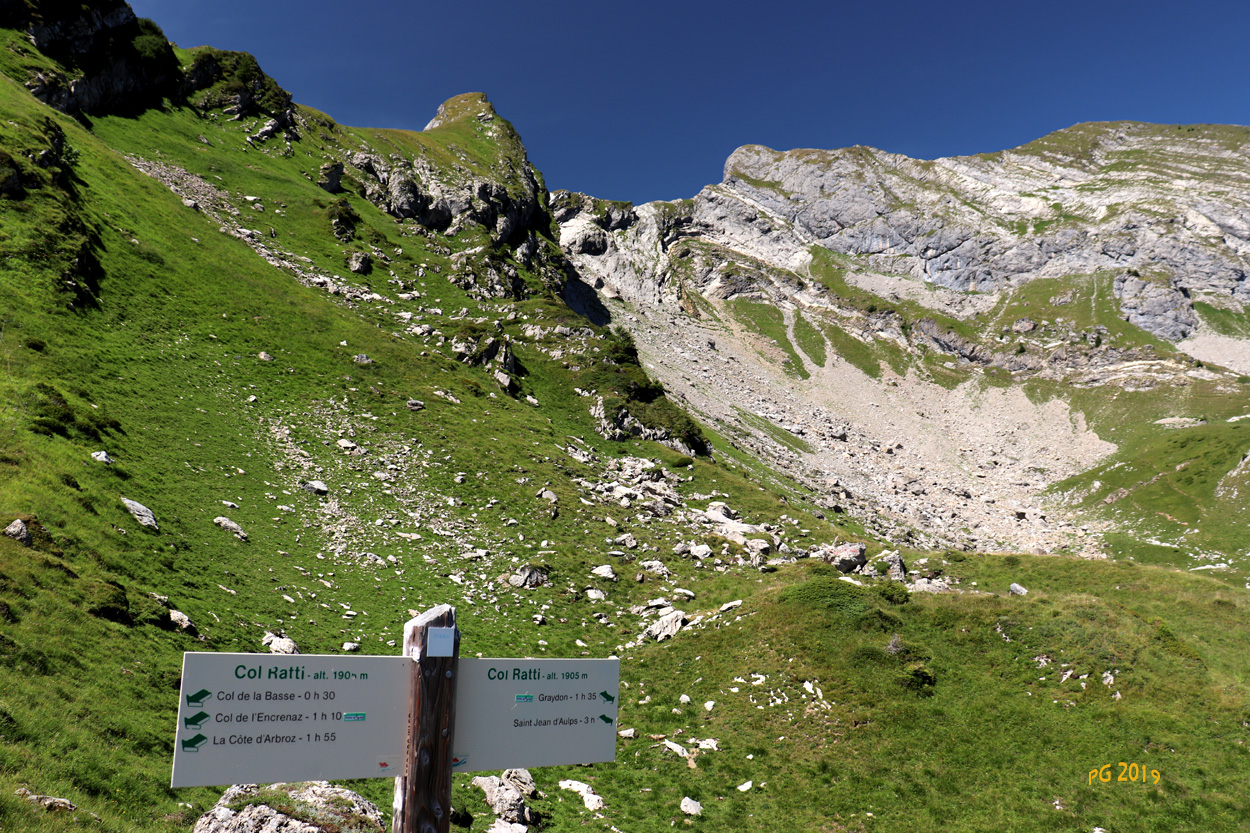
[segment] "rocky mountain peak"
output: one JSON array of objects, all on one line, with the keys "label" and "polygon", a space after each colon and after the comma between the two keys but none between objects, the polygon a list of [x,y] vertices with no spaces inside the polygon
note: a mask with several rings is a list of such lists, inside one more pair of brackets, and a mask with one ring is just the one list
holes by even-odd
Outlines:
[{"label": "rocky mountain peak", "polygon": [[464,119],[474,118],[483,123],[487,123],[495,119],[498,115],[485,94],[480,92],[471,92],[452,97],[440,105],[433,119],[425,126],[424,130],[431,130]]}]

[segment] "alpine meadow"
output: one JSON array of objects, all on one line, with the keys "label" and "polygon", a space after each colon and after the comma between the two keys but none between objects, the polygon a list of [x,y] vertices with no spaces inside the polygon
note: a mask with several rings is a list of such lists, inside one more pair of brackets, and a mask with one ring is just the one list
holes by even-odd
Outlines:
[{"label": "alpine meadow", "polygon": [[299,103],[247,53],[178,46],[121,0],[0,0],[0,697],[0,833],[390,830],[392,781],[170,788],[184,652],[399,655],[405,620],[442,603],[456,607],[461,657],[620,658],[616,761],[453,778],[451,830],[526,831],[1242,831],[1250,829],[1250,314],[1250,127],[1082,123],[1004,152],[923,161],[864,147],[780,151],[748,144],[727,159],[723,179],[689,198],[635,205],[547,187],[513,125],[479,92],[448,99],[422,131],[352,127]]}]

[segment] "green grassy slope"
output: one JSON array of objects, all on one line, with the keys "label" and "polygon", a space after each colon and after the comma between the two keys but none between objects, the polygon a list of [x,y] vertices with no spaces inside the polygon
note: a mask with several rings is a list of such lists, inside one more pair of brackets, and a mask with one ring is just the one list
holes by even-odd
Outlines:
[{"label": "green grassy slope", "polygon": [[[626,339],[588,326],[561,303],[546,278],[501,247],[489,255],[519,271],[524,297],[482,300],[447,278],[485,265],[461,254],[491,242],[480,225],[446,237],[392,219],[355,193],[331,196],[312,183],[325,157],[365,142],[515,184],[523,149],[503,124],[491,137],[476,116],[419,135],[334,126],[291,143],[248,144],[245,124],[172,106],[132,118],[96,117],[91,130],[35,102],[18,83],[0,77],[0,172],[22,185],[0,198],[0,523],[24,517],[36,535],[31,548],[0,536],[0,830],[185,831],[221,791],[167,788],[183,650],[259,651],[265,630],[286,632],[307,652],[335,653],[352,640],[366,653],[394,654],[408,610],[456,603],[466,655],[622,656],[621,722],[640,736],[620,743],[616,764],[536,770],[547,829],[659,830],[687,824],[677,807],[683,795],[702,801],[706,830],[803,829],[851,830],[1130,829],[1144,816],[1155,830],[1237,830],[1250,822],[1239,788],[1246,766],[1246,592],[1204,578],[1136,565],[988,555],[925,565],[995,594],[893,599],[836,580],[819,567],[790,565],[767,573],[731,566],[742,549],[673,512],[604,497],[626,458],[642,457],[695,508],[722,498],[753,523],[769,523],[794,549],[857,536],[811,512],[803,489],[748,478],[729,452],[717,463],[642,441],[608,442],[597,435],[584,389],[661,411],[664,400],[629,359]],[[181,166],[226,192],[252,229],[354,292],[375,291],[392,302],[356,300],[304,285],[125,161],[124,153]],[[627,609],[678,588],[696,594],[681,606],[703,623],[667,642],[635,645],[644,621]],[[452,343],[491,334],[512,344],[520,395],[507,396],[488,369],[457,360]],[[1161,772],[1160,784],[1087,784],[1088,769],[1132,759]],[[556,785],[565,776],[590,781],[609,803],[600,820]],[[20,787],[73,800],[77,813],[45,814],[13,794]],[[498,578],[528,563],[550,570],[549,586],[522,592]],[[480,793],[457,776],[455,805],[473,812],[472,831],[488,828]],[[659,745],[658,734],[689,747],[691,736],[719,741],[690,764]],[[344,255],[362,246],[387,254],[369,276],[348,273]],[[337,240],[330,220],[341,198],[359,218],[353,240]],[[673,545],[707,541],[723,564],[674,558]],[[123,496],[151,507],[161,530],[141,528],[120,503]],[[155,593],[192,619],[199,636],[174,628]],[[351,785],[386,807],[391,785],[376,779]],[[611,562],[623,580],[592,584],[590,568]],[[675,575],[664,581],[635,563],[660,558]],[[815,360],[817,340],[796,325],[800,349]],[[244,542],[213,523],[222,515],[248,533]],[[1004,597],[1011,580],[1031,588],[1022,600]],[[1061,662],[1089,679],[1057,682]],[[546,486],[558,495],[557,511],[534,495]],[[325,497],[301,488],[315,478],[330,486]],[[604,588],[608,602],[591,603],[587,587]],[[615,542],[632,533],[637,551]]]}]

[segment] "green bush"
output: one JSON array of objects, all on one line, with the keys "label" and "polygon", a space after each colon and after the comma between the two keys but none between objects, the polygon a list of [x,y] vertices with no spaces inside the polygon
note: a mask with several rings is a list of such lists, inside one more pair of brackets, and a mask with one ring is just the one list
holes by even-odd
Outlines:
[{"label": "green bush", "polygon": [[932,696],[937,682],[936,674],[923,662],[913,662],[908,664],[904,670],[897,679],[900,685],[907,689],[916,693],[921,696]]},{"label": "green bush", "polygon": [[903,605],[911,602],[911,594],[901,582],[889,581],[875,586],[877,593],[888,603],[894,605]]}]

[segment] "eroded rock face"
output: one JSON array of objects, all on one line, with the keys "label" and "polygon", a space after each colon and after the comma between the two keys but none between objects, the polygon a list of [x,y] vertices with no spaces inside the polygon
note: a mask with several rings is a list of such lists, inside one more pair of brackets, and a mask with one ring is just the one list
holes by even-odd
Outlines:
[{"label": "eroded rock face", "polygon": [[67,68],[69,75],[37,73],[25,85],[37,98],[63,112],[97,114],[134,111],[159,103],[162,96],[175,94],[182,80],[177,60],[163,34],[149,21],[138,19],[129,5],[121,0],[106,0],[74,7],[47,2],[11,3],[0,10],[6,25],[24,29],[35,48],[58,60]]},{"label": "eroded rock face", "polygon": [[[1159,126],[1118,123],[1077,126],[1003,153],[924,161],[863,147],[829,151],[800,150],[781,153],[758,145],[738,148],[726,162],[723,181],[680,203],[652,203],[629,211],[630,222],[613,224],[582,195],[562,196],[557,214],[564,248],[603,288],[637,304],[678,308],[682,300],[675,273],[711,298],[756,293],[759,287],[687,252],[673,263],[673,245],[687,236],[720,246],[778,268],[802,274],[814,245],[854,259],[855,268],[965,292],[1004,292],[1037,278],[1112,271],[1120,273],[1115,292],[1131,321],[1159,337],[1175,341],[1190,335],[1197,322],[1190,300],[1206,294],[1240,304],[1250,302],[1250,203],[1232,189],[1217,193],[1206,184],[1211,178],[1241,181],[1249,174],[1250,131],[1220,127],[1218,135],[1181,138]],[[1171,155],[1184,156],[1203,178],[1173,170]],[[1132,270],[1148,277],[1140,284],[1123,279]]]}]

